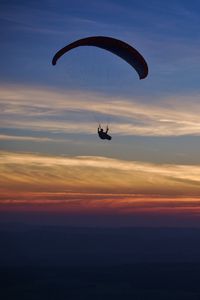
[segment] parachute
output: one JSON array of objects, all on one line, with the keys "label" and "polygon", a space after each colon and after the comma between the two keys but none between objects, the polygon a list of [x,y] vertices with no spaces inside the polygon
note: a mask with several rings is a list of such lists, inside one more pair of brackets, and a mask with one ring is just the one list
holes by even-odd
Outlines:
[{"label": "parachute", "polygon": [[148,74],[148,66],[145,60],[141,54],[134,48],[128,44],[123,41],[114,38],[103,36],[92,36],[94,37],[89,37],[77,40],[69,44],[58,51],[54,56],[52,62],[53,65],[57,65],[56,64],[59,58],[69,51],[80,46],[93,46],[104,49],[120,57],[121,58],[134,68],[138,74],[140,79],[144,79]]}]

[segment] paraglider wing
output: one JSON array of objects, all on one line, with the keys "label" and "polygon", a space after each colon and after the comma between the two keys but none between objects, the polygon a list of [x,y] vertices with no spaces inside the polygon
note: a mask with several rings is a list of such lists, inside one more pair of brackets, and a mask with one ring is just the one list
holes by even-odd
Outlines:
[{"label": "paraglider wing", "polygon": [[120,40],[114,38],[101,36],[96,36],[92,37],[89,37],[78,40],[66,46],[58,51],[53,58],[52,63],[54,65],[56,65],[58,59],[64,54],[71,50],[80,46],[93,46],[104,49],[120,57],[124,60],[134,68],[138,74],[140,79],[144,79],[148,74],[148,66],[145,60],[139,52],[134,48],[128,44]]}]

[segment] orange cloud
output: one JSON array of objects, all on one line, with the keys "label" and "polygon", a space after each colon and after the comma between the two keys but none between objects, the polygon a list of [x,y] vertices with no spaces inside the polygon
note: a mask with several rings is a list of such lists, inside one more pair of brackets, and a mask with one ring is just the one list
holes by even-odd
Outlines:
[{"label": "orange cloud", "polygon": [[0,174],[1,178],[0,187],[0,210],[25,210],[29,209],[34,210],[38,210],[68,212],[94,212],[99,213],[104,212],[111,212],[127,214],[152,213],[161,214],[173,214],[180,213],[194,215],[200,213],[200,166],[156,164],[122,160],[91,156],[67,157],[46,156],[32,153],[20,153],[0,152]]},{"label": "orange cloud", "polygon": [[168,216],[196,217],[200,216],[200,197],[186,197],[182,196],[172,197],[165,197],[157,195],[153,195],[117,194],[88,194],[90,193],[52,192],[47,193],[41,192],[24,192],[22,193],[3,193],[0,198],[0,212],[46,212],[53,213],[76,214],[88,214],[103,215],[108,214],[133,216],[140,215],[153,215]]},{"label": "orange cloud", "polygon": [[59,156],[48,156],[30,153],[20,153],[0,152],[0,157],[1,189],[17,190],[30,191],[61,191],[97,192],[126,193],[174,195],[180,194],[187,195],[199,195],[200,191],[200,166],[188,165],[162,164],[157,164],[134,161],[128,161],[103,157],[91,156],[79,156],[75,157]]}]

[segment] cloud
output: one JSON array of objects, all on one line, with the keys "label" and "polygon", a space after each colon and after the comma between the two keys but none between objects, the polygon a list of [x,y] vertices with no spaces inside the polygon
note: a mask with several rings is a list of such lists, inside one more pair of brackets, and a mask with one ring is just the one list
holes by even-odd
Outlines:
[{"label": "cloud", "polygon": [[74,193],[65,191],[67,192],[21,192],[16,195],[15,193],[1,193],[0,200],[0,211],[24,210],[37,211],[42,211],[70,213],[95,213],[100,214],[104,213],[125,214],[130,214],[134,215],[141,214],[166,214],[173,216],[177,214],[186,215],[198,215],[200,212],[200,197],[186,197],[182,196],[172,197],[164,197],[161,195],[148,195],[126,194],[115,194],[107,193],[109,194],[87,193]]},{"label": "cloud", "polygon": [[5,141],[22,141],[39,142],[66,142],[66,138],[65,140],[59,139],[55,139],[47,137],[40,137],[24,136],[16,136],[10,135],[0,134],[0,140]]},{"label": "cloud", "polygon": [[57,91],[49,89],[35,87],[11,86],[0,86],[1,95],[0,102],[1,110],[0,117],[1,119],[0,124],[2,128],[10,128],[21,129],[25,128],[36,131],[41,130],[52,132],[81,133],[90,134],[94,133],[94,119],[105,121],[108,117],[112,122],[112,131],[119,135],[158,136],[169,136],[200,135],[200,124],[199,117],[200,105],[198,101],[199,95],[192,96],[188,100],[186,96],[173,97],[166,99],[162,99],[158,102],[145,103],[136,99],[126,99],[107,97],[103,95],[78,91]]},{"label": "cloud", "polygon": [[181,218],[197,216],[200,214],[200,166],[168,164],[153,164],[136,161],[130,161],[92,156],[47,156],[38,154],[30,153],[0,152],[0,211],[5,212],[20,211],[64,213],[69,214],[106,214],[125,215],[129,214],[133,215],[166,215],[170,217],[179,215]]},{"label": "cloud", "polygon": [[195,196],[199,196],[200,190],[200,166],[167,164],[158,164],[146,163],[135,161],[130,161],[93,156],[59,156],[47,156],[30,153],[22,153],[0,152],[1,159],[0,163],[1,183],[0,187],[2,191],[10,190],[11,185],[13,191],[45,192],[49,191],[54,192],[68,191],[75,192],[98,193],[127,194],[136,194],[172,196],[180,195]]}]

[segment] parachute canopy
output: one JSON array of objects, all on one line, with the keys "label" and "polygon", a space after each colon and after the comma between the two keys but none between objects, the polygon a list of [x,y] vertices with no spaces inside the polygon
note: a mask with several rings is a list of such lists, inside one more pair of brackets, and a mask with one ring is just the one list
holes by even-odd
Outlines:
[{"label": "parachute canopy", "polygon": [[53,58],[52,63],[54,65],[56,65],[58,59],[63,55],[69,51],[80,46],[93,46],[104,49],[120,57],[124,60],[134,68],[138,74],[140,79],[144,79],[148,74],[148,66],[145,60],[141,54],[134,48],[128,44],[120,40],[114,38],[101,36],[92,36],[94,37],[89,37],[77,40],[72,43],[69,44],[58,51]]}]

